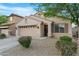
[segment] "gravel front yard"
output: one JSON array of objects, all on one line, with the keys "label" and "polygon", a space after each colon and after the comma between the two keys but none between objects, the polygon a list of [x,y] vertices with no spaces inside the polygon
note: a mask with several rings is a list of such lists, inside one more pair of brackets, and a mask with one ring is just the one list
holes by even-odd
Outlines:
[{"label": "gravel front yard", "polygon": [[17,45],[17,46],[6,51],[2,52],[2,55],[7,56],[56,56],[60,55],[59,51],[55,48],[55,44],[57,40],[55,39],[44,39],[38,40],[39,39],[35,40],[32,40],[32,44],[31,44],[30,48],[24,48],[20,45]]}]

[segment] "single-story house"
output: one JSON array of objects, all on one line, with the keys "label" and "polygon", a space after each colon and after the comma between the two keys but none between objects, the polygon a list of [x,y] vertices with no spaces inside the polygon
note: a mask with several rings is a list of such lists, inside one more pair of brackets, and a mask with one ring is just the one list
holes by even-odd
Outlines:
[{"label": "single-story house", "polygon": [[7,22],[0,25],[0,33],[3,33],[7,35],[8,36],[15,36],[16,34],[16,24],[24,18],[24,17],[17,15],[13,13],[9,16],[8,17],[8,21]]},{"label": "single-story house", "polygon": [[52,17],[48,18],[43,16],[42,13],[36,13],[36,14],[28,16],[27,16],[22,20],[16,24],[16,35],[17,37],[26,36],[32,36],[34,38],[47,37],[54,37],[59,38],[60,36],[64,36],[64,35],[72,37],[72,25],[70,21],[65,19],[65,20],[61,18],[57,17]]}]

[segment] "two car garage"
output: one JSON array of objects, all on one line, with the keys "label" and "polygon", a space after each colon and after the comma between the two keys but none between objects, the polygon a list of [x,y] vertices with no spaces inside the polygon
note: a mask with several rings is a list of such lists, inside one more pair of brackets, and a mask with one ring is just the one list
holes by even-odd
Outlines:
[{"label": "two car garage", "polygon": [[18,29],[19,33],[18,31],[19,36],[29,36],[36,37],[40,36],[40,32],[39,27],[38,27],[35,25],[31,25],[29,26],[20,26],[18,27],[19,31]]}]

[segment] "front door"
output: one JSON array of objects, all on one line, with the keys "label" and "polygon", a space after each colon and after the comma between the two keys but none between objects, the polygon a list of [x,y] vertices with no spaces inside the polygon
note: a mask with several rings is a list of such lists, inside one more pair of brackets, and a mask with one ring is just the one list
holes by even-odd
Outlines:
[{"label": "front door", "polygon": [[44,25],[44,36],[48,36],[48,25]]}]

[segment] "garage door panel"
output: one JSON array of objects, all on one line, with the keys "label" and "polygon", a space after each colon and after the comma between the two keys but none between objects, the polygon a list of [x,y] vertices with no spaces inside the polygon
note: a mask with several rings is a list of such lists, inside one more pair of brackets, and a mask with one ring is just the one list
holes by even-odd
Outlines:
[{"label": "garage door panel", "polygon": [[33,37],[40,36],[39,33],[40,32],[38,28],[36,27],[30,27],[32,28],[28,27],[26,28],[20,28],[20,32],[19,30],[20,34],[20,36],[32,36]]}]

